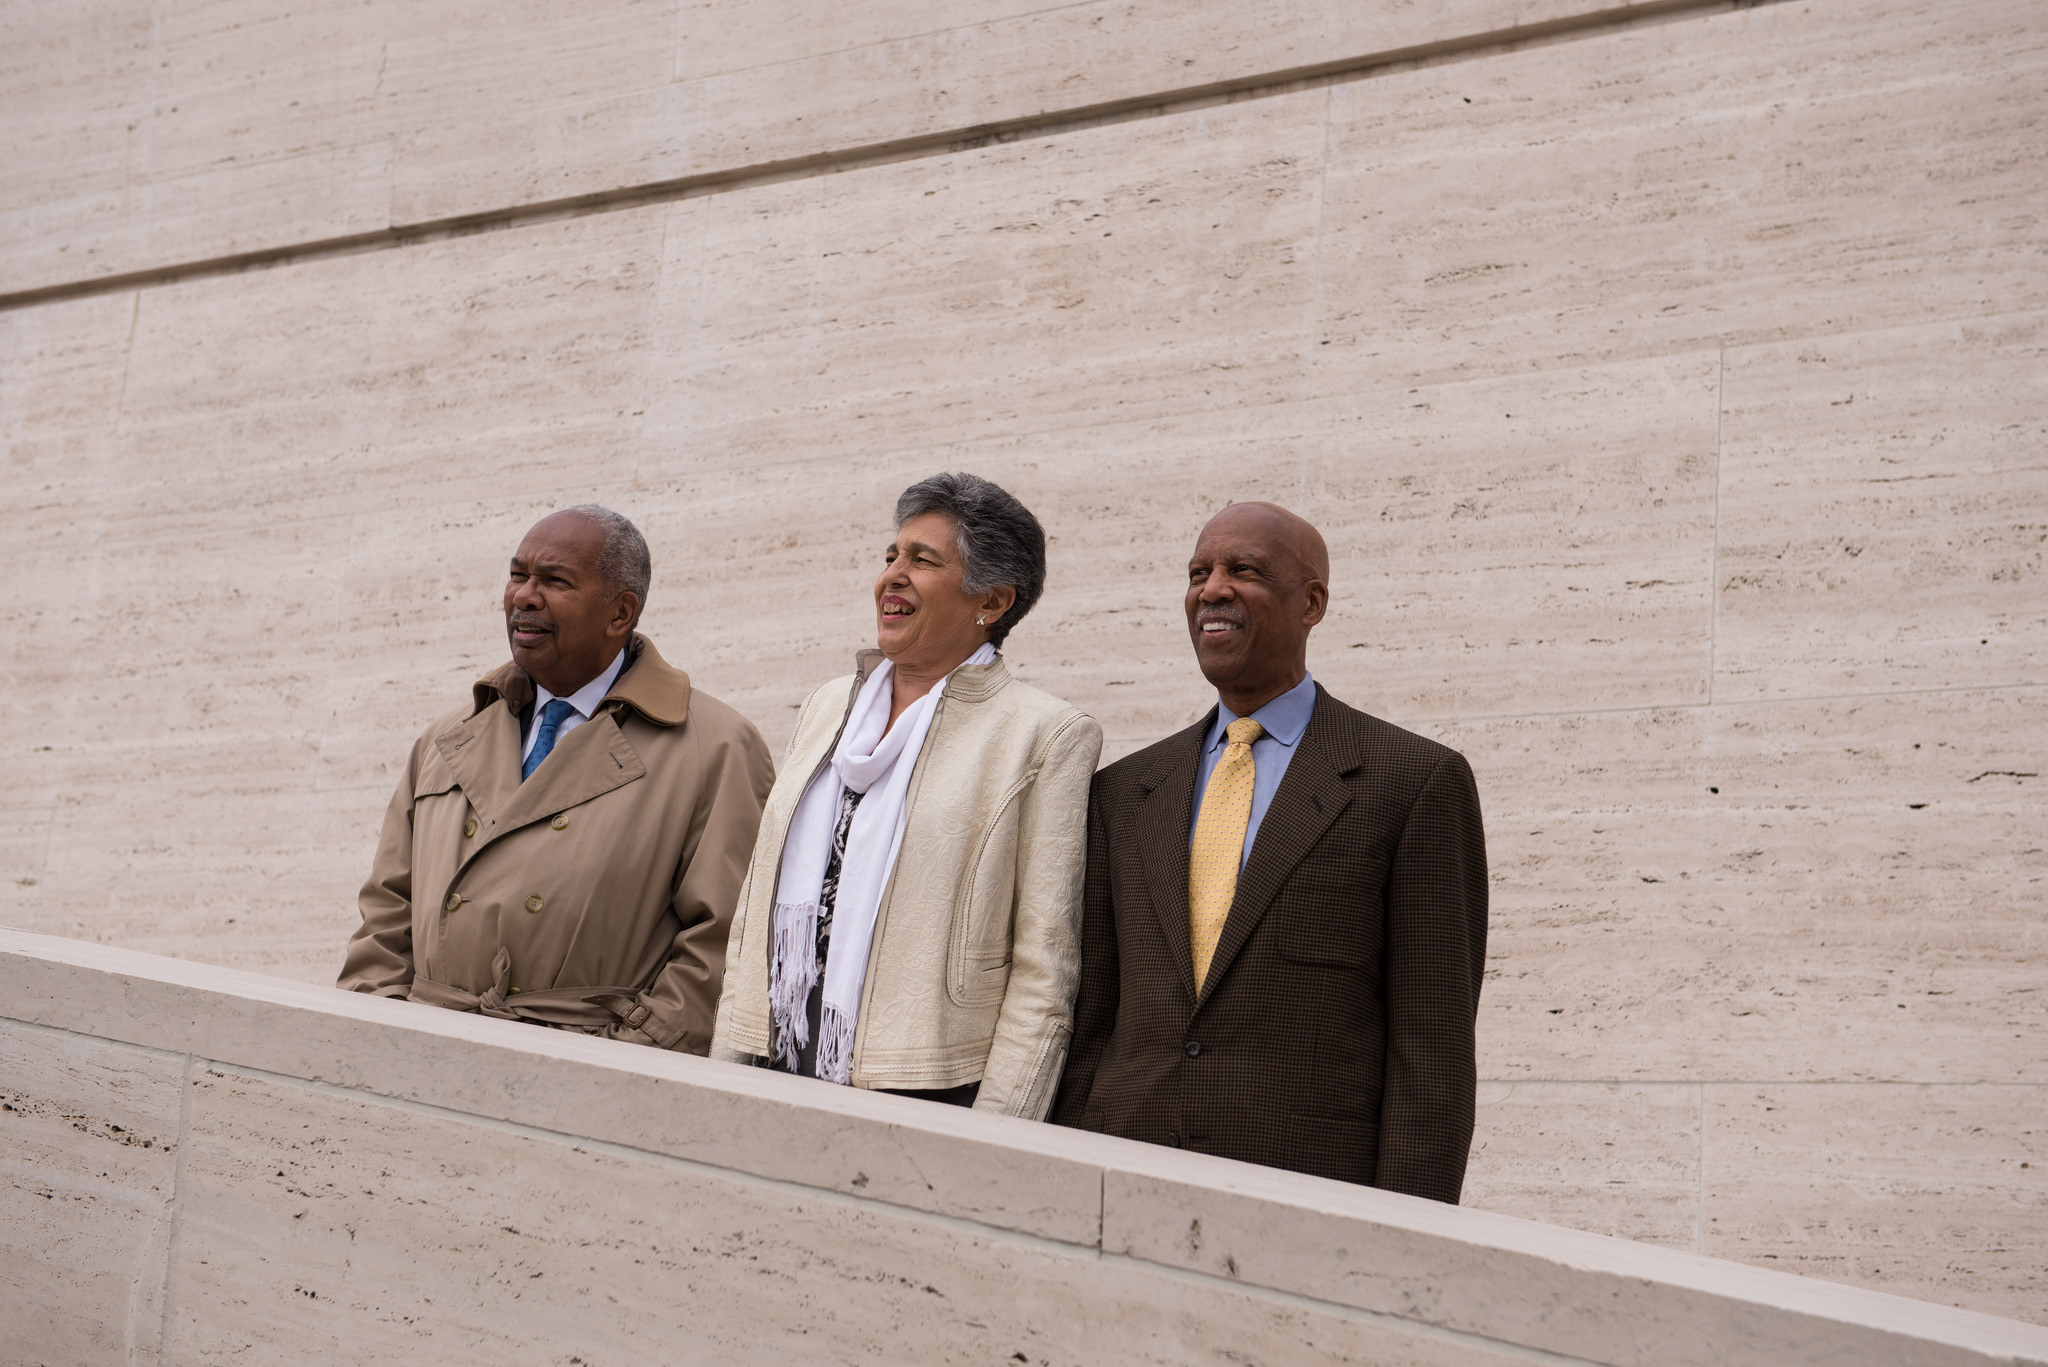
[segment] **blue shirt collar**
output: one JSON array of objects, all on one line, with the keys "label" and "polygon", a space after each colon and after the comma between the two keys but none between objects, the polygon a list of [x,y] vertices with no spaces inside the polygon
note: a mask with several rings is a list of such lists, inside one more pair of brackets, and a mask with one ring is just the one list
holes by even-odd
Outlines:
[{"label": "blue shirt collar", "polygon": [[[1300,683],[1251,714],[1265,729],[1266,737],[1290,748],[1298,742],[1311,717],[1315,703],[1316,687],[1312,675],[1305,673]],[[1209,731],[1205,748],[1212,750],[1223,744],[1225,729],[1239,716],[1219,699],[1216,718]]]}]

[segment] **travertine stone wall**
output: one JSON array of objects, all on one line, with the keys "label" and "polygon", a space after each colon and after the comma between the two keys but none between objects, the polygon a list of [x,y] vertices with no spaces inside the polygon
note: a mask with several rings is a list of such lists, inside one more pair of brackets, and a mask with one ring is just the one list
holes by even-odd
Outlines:
[{"label": "travertine stone wall", "polygon": [[1849,1360],[1871,1367],[2048,1364],[2048,1329],[1471,1210],[1151,1146],[100,946],[0,930],[0,1141],[9,1182],[0,1201],[0,1327],[13,1362],[387,1362],[1116,1362],[1388,1363],[1396,1367],[1601,1363],[1630,1367]]},{"label": "travertine stone wall", "polygon": [[2041,795],[2048,518],[2048,12],[2027,0],[1794,0],[1754,7],[1433,0],[1381,4],[1133,5],[330,4],[104,0],[0,9],[0,568],[13,590],[0,605],[0,923],[328,982],[389,787],[410,738],[504,655],[496,604],[505,554],[540,511],[595,497],[639,519],[657,555],[647,628],[668,655],[782,741],[801,697],[868,638],[867,585],[896,491],[940,467],[995,476],[1037,509],[1054,538],[1049,595],[1010,643],[1016,669],[1102,718],[1113,758],[1180,726],[1207,705],[1179,623],[1179,563],[1203,517],[1228,498],[1277,497],[1330,535],[1337,598],[1310,665],[1337,695],[1465,750],[1487,806],[1496,909],[1481,1027],[1483,1093],[1468,1204],[2048,1322],[2048,817]]}]

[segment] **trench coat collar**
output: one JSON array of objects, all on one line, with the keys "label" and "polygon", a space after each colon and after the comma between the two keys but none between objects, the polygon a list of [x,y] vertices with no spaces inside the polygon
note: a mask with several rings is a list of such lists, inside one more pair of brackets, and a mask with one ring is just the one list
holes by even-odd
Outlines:
[{"label": "trench coat collar", "polygon": [[478,816],[481,828],[462,860],[465,865],[494,840],[645,776],[646,766],[619,724],[628,711],[664,728],[681,724],[687,717],[690,686],[687,675],[665,663],[649,641],[636,633],[629,642],[631,657],[589,722],[569,732],[531,779],[520,780],[521,712],[533,702],[533,684],[524,670],[509,663],[475,685],[476,709],[468,719],[436,737],[436,744]]},{"label": "trench coat collar", "polygon": [[[667,664],[647,638],[635,631],[626,645],[628,661],[597,708],[601,711],[614,702],[633,711],[655,725],[666,727],[681,725],[687,718],[692,683],[685,672]],[[500,697],[515,716],[523,714],[536,696],[530,675],[515,663],[508,662],[475,683],[473,716],[480,714]]]}]

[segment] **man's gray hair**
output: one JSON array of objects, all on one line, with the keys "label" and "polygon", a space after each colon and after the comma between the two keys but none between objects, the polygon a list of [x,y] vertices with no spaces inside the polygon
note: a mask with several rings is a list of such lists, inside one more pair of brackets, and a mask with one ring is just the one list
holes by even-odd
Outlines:
[{"label": "man's gray hair", "polygon": [[651,558],[645,538],[631,521],[617,512],[596,504],[581,504],[562,510],[580,516],[598,525],[604,533],[604,541],[599,557],[598,572],[611,586],[615,594],[629,591],[635,593],[644,612],[651,580]]},{"label": "man's gray hair", "polygon": [[998,646],[1042,595],[1046,573],[1045,534],[1036,517],[1013,496],[991,481],[966,473],[941,473],[913,484],[900,496],[895,509],[895,527],[926,513],[941,513],[955,522],[957,542],[964,562],[963,592],[971,596],[1002,586],[1014,587],[1016,595],[1014,606],[987,629],[990,642]]}]

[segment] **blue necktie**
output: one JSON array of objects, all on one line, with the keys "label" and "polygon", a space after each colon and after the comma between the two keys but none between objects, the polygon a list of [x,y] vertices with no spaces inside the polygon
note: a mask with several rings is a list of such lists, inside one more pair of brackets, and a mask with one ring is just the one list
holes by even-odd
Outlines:
[{"label": "blue necktie", "polygon": [[535,741],[522,766],[522,780],[529,778],[547,757],[554,747],[560,725],[574,709],[571,703],[562,699],[552,699],[543,708]]}]

